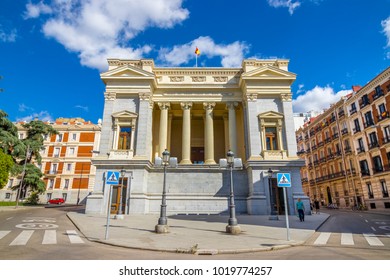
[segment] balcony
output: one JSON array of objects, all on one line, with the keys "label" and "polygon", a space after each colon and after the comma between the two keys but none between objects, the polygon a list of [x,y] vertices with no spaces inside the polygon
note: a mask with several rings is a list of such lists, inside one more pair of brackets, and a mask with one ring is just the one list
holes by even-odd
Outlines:
[{"label": "balcony", "polygon": [[375,148],[379,148],[379,144],[378,141],[375,141],[368,144],[370,150]]},{"label": "balcony", "polygon": [[354,135],[355,134],[361,132],[361,131],[360,127],[357,127],[353,128]]},{"label": "balcony", "polygon": [[370,171],[368,169],[365,169],[361,170],[361,173],[362,177],[366,176],[370,176]]},{"label": "balcony", "polygon": [[352,148],[349,146],[345,147],[344,150],[345,154],[348,154],[352,152]]},{"label": "balcony", "polygon": [[390,136],[385,136],[387,137],[382,138],[382,143],[385,144],[389,143],[390,141]]},{"label": "balcony", "polygon": [[349,110],[350,114],[351,115],[355,114],[357,111],[357,109],[356,108],[352,108]]},{"label": "balcony", "polygon": [[340,118],[345,116],[345,113],[343,109],[341,110],[339,110],[338,115],[339,119]]},{"label": "balcony", "polygon": [[365,129],[366,128],[376,125],[375,124],[373,120],[369,120],[369,121],[363,123]]},{"label": "balcony", "polygon": [[358,146],[357,151],[358,154],[363,153],[365,152],[365,148],[363,147],[359,147]]},{"label": "balcony", "polygon": [[379,91],[375,92],[376,93],[372,96],[373,98],[373,100],[375,100],[383,96],[384,96],[384,94],[382,90],[380,89]]},{"label": "balcony", "polygon": [[389,118],[390,116],[389,112],[387,111],[385,111],[383,112],[377,116],[378,123],[379,122]]},{"label": "balcony", "polygon": [[335,133],[334,135],[333,133],[332,140],[338,139],[339,138],[339,134],[338,133]]},{"label": "balcony", "polygon": [[348,128],[343,128],[341,131],[342,135],[344,135],[348,133]]}]

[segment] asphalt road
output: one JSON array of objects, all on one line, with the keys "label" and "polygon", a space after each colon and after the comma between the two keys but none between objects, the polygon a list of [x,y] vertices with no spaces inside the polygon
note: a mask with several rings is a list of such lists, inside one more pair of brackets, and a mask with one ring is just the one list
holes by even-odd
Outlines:
[{"label": "asphalt road", "polygon": [[[375,214],[368,212],[344,212],[340,210],[330,210],[331,216],[328,220],[304,245],[282,250],[230,255],[197,255],[166,253],[129,249],[110,246],[88,241],[82,235],[66,216],[67,211],[83,210],[77,207],[51,207],[49,208],[29,208],[25,210],[9,211],[0,211],[0,259],[5,260],[363,260],[390,260],[390,216]],[[375,242],[371,244],[366,240],[375,240],[372,235],[376,235],[381,245]],[[343,244],[342,240],[347,240],[347,245]],[[327,238],[325,243],[323,235]]]}]

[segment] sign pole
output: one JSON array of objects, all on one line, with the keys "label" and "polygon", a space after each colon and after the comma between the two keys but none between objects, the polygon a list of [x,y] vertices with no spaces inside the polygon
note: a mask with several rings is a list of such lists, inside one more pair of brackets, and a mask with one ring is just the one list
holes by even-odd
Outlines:
[{"label": "sign pole", "polygon": [[107,208],[107,219],[106,223],[105,240],[109,239],[108,238],[109,233],[110,219],[111,202],[112,192],[112,186],[110,185],[108,185],[109,189],[108,205]]},{"label": "sign pole", "polygon": [[287,241],[290,241],[289,224],[288,207],[286,196],[286,187],[283,187],[284,200],[285,208],[286,223],[287,235]]}]

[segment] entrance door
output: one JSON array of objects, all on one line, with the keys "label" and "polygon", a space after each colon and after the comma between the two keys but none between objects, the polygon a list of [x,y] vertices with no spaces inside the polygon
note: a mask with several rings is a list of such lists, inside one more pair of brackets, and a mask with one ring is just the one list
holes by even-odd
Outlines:
[{"label": "entrance door", "polygon": [[[121,185],[115,185],[114,187],[113,185],[111,204],[111,214],[119,214],[120,200],[121,198],[122,200],[122,214],[125,214],[126,202],[127,187],[125,184],[121,189]],[[120,191],[122,188],[122,196],[120,196]]]},{"label": "entrance door", "polygon": [[194,164],[203,164],[204,162],[204,147],[191,147],[191,159]]},{"label": "entrance door", "polygon": [[327,191],[328,201],[329,204],[333,204],[331,192],[330,187],[327,187]]}]

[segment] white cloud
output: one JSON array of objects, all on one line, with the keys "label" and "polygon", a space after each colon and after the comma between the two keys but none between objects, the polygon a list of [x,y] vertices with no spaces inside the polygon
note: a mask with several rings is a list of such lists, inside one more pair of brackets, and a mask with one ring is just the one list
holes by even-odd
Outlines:
[{"label": "white cloud", "polygon": [[[386,18],[388,19],[382,21],[381,23],[383,28],[383,34],[384,32],[387,39],[387,43],[386,48],[390,48],[390,17]],[[388,51],[387,54],[387,58],[389,58],[390,60],[390,51]]]},{"label": "white cloud", "polygon": [[308,112],[312,110],[317,112],[321,112],[325,109],[329,108],[332,104],[338,102],[341,98],[347,94],[351,93],[351,90],[342,90],[335,93],[334,89],[328,86],[324,87],[316,86],[316,87],[308,91],[304,94],[297,97],[293,102],[293,111],[297,113],[304,113]]},{"label": "white cloud", "polygon": [[14,42],[16,41],[17,33],[16,29],[14,29],[8,32],[2,29],[1,24],[0,27],[0,42],[6,42],[4,43],[10,42]]},{"label": "white cloud", "polygon": [[37,18],[42,14],[49,14],[53,11],[52,10],[49,5],[44,4],[42,1],[37,4],[32,4],[31,2],[27,4],[26,5],[26,10],[24,14],[24,18],[26,19],[31,18]]},{"label": "white cloud", "polygon": [[200,55],[198,58],[198,62],[202,65],[202,57],[204,56],[208,58],[221,57],[221,65],[224,67],[239,67],[244,59],[244,54],[248,53],[249,46],[244,43],[236,41],[230,44],[216,44],[213,39],[207,36],[202,36],[188,43],[181,45],[177,45],[171,48],[162,48],[159,53],[159,59],[164,63],[171,65],[179,65],[187,63],[189,60],[193,60],[195,65],[195,49],[197,46],[200,51]]},{"label": "white cloud", "polygon": [[288,8],[289,12],[291,15],[293,14],[295,9],[299,7],[301,4],[302,3],[298,1],[294,2],[291,0],[268,0],[268,4],[272,7],[279,8],[279,7]]},{"label": "white cloud", "polygon": [[47,13],[48,17],[43,26],[43,31],[45,35],[58,41],[68,50],[79,54],[82,65],[103,70],[107,68],[107,58],[141,58],[151,50],[150,46],[131,47],[128,42],[141,32],[151,27],[164,28],[171,28],[188,18],[190,11],[181,7],[183,0],[116,0],[114,5],[112,0],[96,0],[92,1],[74,0],[51,0],[50,4],[46,5],[41,2],[37,4],[26,4],[25,18],[35,18]]},{"label": "white cloud", "polygon": [[86,111],[84,112],[88,112],[89,111],[89,107],[88,106],[76,105],[73,107]]},{"label": "white cloud", "polygon": [[24,117],[17,118],[16,121],[19,122],[24,121],[29,122],[35,119],[37,119],[43,121],[43,122],[50,121],[50,122],[54,120],[53,119],[51,115],[46,111],[42,111],[38,113],[34,113]]}]

